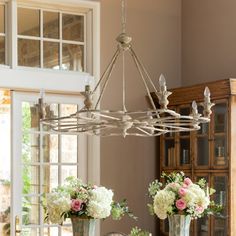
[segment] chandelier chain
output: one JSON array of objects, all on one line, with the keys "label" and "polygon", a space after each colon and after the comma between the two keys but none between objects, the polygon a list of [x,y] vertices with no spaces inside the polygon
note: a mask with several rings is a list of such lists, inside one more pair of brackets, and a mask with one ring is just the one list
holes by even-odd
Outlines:
[{"label": "chandelier chain", "polygon": [[123,80],[122,82],[123,84],[123,89],[122,87],[123,93],[123,111],[127,111],[125,102],[126,100],[126,90],[125,75],[125,51],[123,51],[122,54],[122,63],[123,65],[122,66],[123,68],[122,71],[123,69],[122,74],[123,79],[122,77]]},{"label": "chandelier chain", "polygon": [[121,20],[122,24],[122,33],[126,33],[126,18],[127,20],[126,13],[126,8],[127,4],[126,0],[122,0],[122,16]]}]

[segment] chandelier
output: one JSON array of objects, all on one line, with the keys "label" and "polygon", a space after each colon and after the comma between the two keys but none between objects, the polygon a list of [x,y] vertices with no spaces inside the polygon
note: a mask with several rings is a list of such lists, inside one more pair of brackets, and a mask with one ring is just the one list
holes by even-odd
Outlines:
[{"label": "chandelier", "polygon": [[[200,124],[210,122],[211,107],[214,105],[210,100],[210,91],[206,86],[204,93],[204,102],[200,104],[203,108],[203,115],[199,114],[197,103],[193,100],[191,112],[188,116],[179,114],[175,111],[167,108],[169,103],[168,98],[172,93],[167,90],[166,81],[162,74],[159,79],[159,89],[156,88],[146,69],[132,47],[132,38],[126,34],[126,1],[122,0],[122,33],[116,38],[117,44],[117,48],[110,62],[99,80],[93,89],[88,85],[85,86],[85,92],[82,93],[84,97],[84,107],[75,113],[62,117],[57,117],[53,115],[46,119],[44,115],[41,120],[42,124],[47,125],[50,130],[58,132],[68,132],[77,134],[84,133],[91,135],[104,136],[142,136],[151,137],[172,132],[191,131],[200,129]],[[126,92],[125,59],[126,55],[130,55],[136,67],[151,105],[151,109],[134,111],[128,110],[128,106],[126,102]],[[112,77],[112,72],[119,57],[121,57],[122,63],[122,72],[121,76],[122,90],[122,108],[115,110],[101,110],[99,106],[107,87]],[[39,99],[39,103],[42,114],[45,114],[45,109],[46,105],[43,100],[43,96]],[[151,91],[156,93],[159,101],[157,108],[151,96]]]}]

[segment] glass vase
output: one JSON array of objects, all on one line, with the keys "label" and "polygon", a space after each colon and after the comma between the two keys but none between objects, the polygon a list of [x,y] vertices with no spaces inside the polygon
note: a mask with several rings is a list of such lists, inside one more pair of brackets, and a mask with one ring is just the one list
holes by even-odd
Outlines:
[{"label": "glass vase", "polygon": [[189,236],[190,227],[191,219],[191,218],[188,214],[187,216],[183,215],[178,215],[178,214],[176,215],[172,215],[168,216],[169,228],[169,236]]},{"label": "glass vase", "polygon": [[71,217],[72,227],[73,232],[73,236],[94,236],[95,234],[95,221],[97,220],[91,219],[85,219],[77,217]]}]

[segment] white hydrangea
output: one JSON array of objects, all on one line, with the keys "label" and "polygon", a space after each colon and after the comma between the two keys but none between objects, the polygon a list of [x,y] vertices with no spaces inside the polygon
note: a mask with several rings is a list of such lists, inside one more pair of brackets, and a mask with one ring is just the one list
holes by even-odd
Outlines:
[{"label": "white hydrangea", "polygon": [[186,200],[187,204],[187,206],[192,207],[190,206],[197,205],[201,206],[205,209],[207,208],[210,202],[209,197],[206,196],[206,194],[203,189],[199,188],[201,187],[195,184],[193,184],[188,188],[187,193],[184,198]]},{"label": "white hydrangea", "polygon": [[167,213],[171,213],[172,211],[172,205],[174,204],[175,198],[175,193],[171,191],[165,190],[166,189],[158,191],[154,198],[154,211],[157,216],[161,219],[163,219],[167,218]]},{"label": "white hydrangea", "polygon": [[88,216],[90,216],[96,219],[102,219],[107,217],[110,216],[111,212],[111,206],[112,202],[113,194],[112,190],[109,190],[104,187],[98,187],[90,191],[90,199],[87,208]]},{"label": "white hydrangea", "polygon": [[61,217],[62,213],[70,211],[71,206],[70,195],[61,193],[61,194],[56,193],[52,193],[47,196],[47,206],[48,216],[50,221],[55,224],[60,224],[62,223],[64,219]]}]

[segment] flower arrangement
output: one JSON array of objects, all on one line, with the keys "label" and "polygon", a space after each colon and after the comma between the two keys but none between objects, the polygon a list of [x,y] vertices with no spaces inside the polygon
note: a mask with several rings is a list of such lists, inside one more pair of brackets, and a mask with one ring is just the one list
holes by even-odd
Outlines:
[{"label": "flower arrangement", "polygon": [[84,184],[81,180],[74,177],[68,177],[63,185],[59,187],[53,189],[52,192],[46,195],[44,202],[45,209],[47,213],[47,219],[51,222],[55,224],[62,224],[66,218],[77,217],[91,219],[104,219],[112,215],[113,219],[117,220],[126,214],[127,214],[131,217],[135,218],[131,212],[130,212],[125,200],[119,203],[113,201],[113,191],[102,186],[101,187],[93,185],[88,184]]},{"label": "flower arrangement", "polygon": [[212,214],[221,211],[222,207],[214,203],[214,201],[210,201],[210,196],[216,191],[208,186],[205,179],[200,179],[197,183],[193,183],[191,179],[185,176],[184,172],[174,172],[168,175],[163,172],[161,176],[164,180],[164,184],[156,180],[151,183],[148,190],[150,195],[153,199],[153,204],[148,204],[149,210],[151,214],[155,214],[161,219],[165,219],[168,215],[179,214],[188,215],[192,218],[196,219],[201,217],[207,214]]}]

